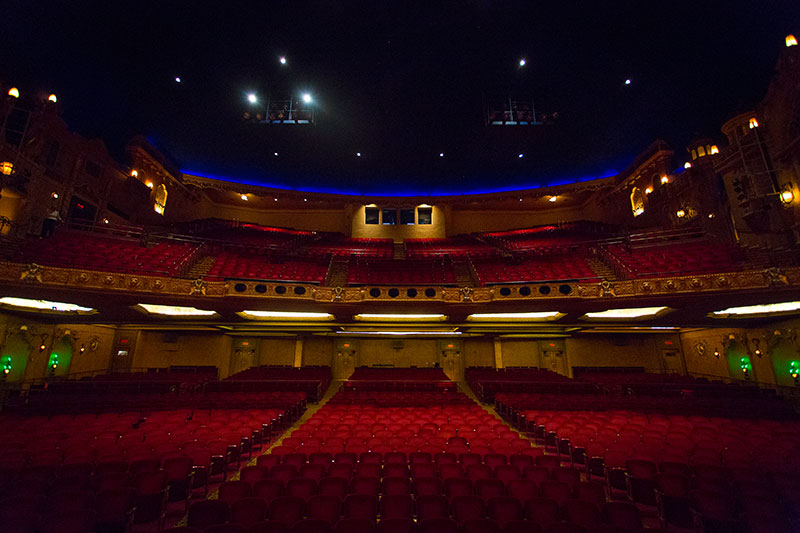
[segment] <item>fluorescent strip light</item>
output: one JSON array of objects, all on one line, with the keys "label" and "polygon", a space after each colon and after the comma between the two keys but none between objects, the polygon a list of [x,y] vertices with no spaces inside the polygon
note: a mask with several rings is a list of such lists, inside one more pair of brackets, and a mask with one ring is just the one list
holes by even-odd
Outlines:
[{"label": "fluorescent strip light", "polygon": [[758,315],[765,315],[796,312],[794,311],[800,311],[800,301],[792,301],[772,304],[754,305],[749,306],[733,307],[711,313],[711,316],[716,318],[735,317],[740,317]]},{"label": "fluorescent strip light", "polygon": [[361,313],[353,316],[354,320],[359,321],[363,320],[381,322],[393,322],[412,321],[416,322],[421,321],[446,321],[449,316],[442,314],[395,314],[387,313],[383,314],[377,313]]},{"label": "fluorescent strip light", "polygon": [[12,307],[34,310],[57,312],[64,312],[87,313],[96,311],[94,308],[84,307],[69,303],[48,301],[46,300],[39,300],[11,297],[1,297],[0,304]]},{"label": "fluorescent strip light", "polygon": [[329,313],[315,312],[300,312],[278,311],[269,311],[245,310],[236,314],[244,318],[260,320],[314,320],[318,321],[333,320],[335,316]]},{"label": "fluorescent strip light", "polygon": [[494,313],[486,313],[472,314],[467,316],[467,321],[549,321],[556,320],[566,315],[557,311],[546,311],[544,312]]},{"label": "fluorescent strip light", "polygon": [[218,315],[214,310],[203,310],[192,307],[171,306],[152,304],[144,304],[140,303],[135,306],[143,309],[146,313],[166,316],[189,317],[197,316],[208,317]]},{"label": "fluorescent strip light", "polygon": [[630,319],[637,318],[654,317],[668,310],[668,307],[649,307],[645,308],[634,308],[612,309],[601,312],[586,313],[585,317],[592,319]]},{"label": "fluorescent strip light", "polygon": [[441,336],[461,335],[463,333],[459,331],[336,331],[335,334],[352,335],[383,335],[406,336],[420,335]]}]

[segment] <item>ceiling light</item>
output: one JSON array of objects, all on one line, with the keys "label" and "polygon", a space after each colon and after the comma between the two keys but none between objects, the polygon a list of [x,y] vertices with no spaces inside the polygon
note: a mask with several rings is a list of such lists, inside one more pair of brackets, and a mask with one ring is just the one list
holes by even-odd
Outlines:
[{"label": "ceiling light", "polygon": [[311,103],[312,101],[312,97],[309,93],[305,93],[302,95],[302,99],[304,103]]},{"label": "ceiling light", "polygon": [[203,310],[192,307],[171,306],[152,304],[144,304],[140,303],[133,307],[138,308],[150,314],[170,316],[188,317],[199,316],[208,317],[218,315],[214,310]]},{"label": "ceiling light", "polygon": [[557,201],[557,196],[552,196],[547,200],[552,203]]},{"label": "ceiling light", "polygon": [[526,65],[526,60],[523,58],[519,60],[519,66],[522,67]]},{"label": "ceiling light", "polygon": [[361,321],[365,320],[379,322],[395,322],[410,321],[414,322],[427,321],[446,321],[449,316],[442,314],[397,314],[387,313],[383,314],[377,313],[361,313],[353,316],[353,320]]},{"label": "ceiling light", "polygon": [[720,311],[712,312],[709,316],[716,318],[728,318],[749,317],[757,315],[769,315],[787,313],[792,313],[800,310],[800,301],[785,302],[770,304],[763,304],[728,308]]},{"label": "ceiling light", "polygon": [[471,322],[488,321],[523,321],[527,322],[532,321],[553,321],[565,316],[565,313],[554,311],[545,311],[543,312],[520,312],[498,313],[481,313],[468,315],[466,320]]},{"label": "ceiling light", "polygon": [[445,336],[460,335],[463,333],[459,331],[336,331],[335,334],[352,335],[381,335],[404,336]]},{"label": "ceiling light", "polygon": [[361,152],[357,152],[356,155],[357,157],[361,157]]},{"label": "ceiling light", "polygon": [[273,155],[277,157],[278,156],[278,152],[274,152],[274,154]]},{"label": "ceiling light", "polygon": [[54,312],[71,313],[91,313],[96,312],[96,308],[84,307],[69,303],[48,301],[46,300],[37,300],[13,297],[2,297],[0,300],[0,305],[5,306],[30,310],[34,310]]},{"label": "ceiling light", "polygon": [[444,153],[442,152],[440,152],[439,155],[439,157],[444,157]]},{"label": "ceiling light", "polygon": [[180,77],[175,77],[175,82],[177,83],[181,83],[181,81],[182,81]]},{"label": "ceiling light", "polygon": [[247,195],[248,194],[241,194],[240,196],[241,200],[246,201],[250,200],[249,199]]},{"label": "ceiling light", "polygon": [[631,79],[626,79],[624,83],[626,84],[624,85],[631,85]]},{"label": "ceiling light", "polygon": [[257,96],[253,93],[249,93],[247,96],[248,103],[249,102],[253,104],[257,103],[258,99]]},{"label": "ceiling light", "polygon": [[523,153],[519,153],[518,156],[518,158],[523,158],[524,156],[524,154]]},{"label": "ceiling light", "polygon": [[281,56],[279,59],[279,61],[282,65],[286,65],[287,64],[287,60],[285,56]]},{"label": "ceiling light", "polygon": [[244,318],[258,320],[292,320],[299,319],[321,321],[330,320],[334,320],[334,315],[328,313],[318,312],[301,312],[245,310],[236,314]]},{"label": "ceiling light", "polygon": [[20,94],[19,90],[15,87],[11,87],[8,91],[8,96],[15,98],[19,98]]},{"label": "ceiling light", "polygon": [[653,318],[666,312],[671,308],[663,307],[630,308],[612,309],[601,312],[591,312],[584,315],[585,318],[594,319],[622,319],[645,318]]}]

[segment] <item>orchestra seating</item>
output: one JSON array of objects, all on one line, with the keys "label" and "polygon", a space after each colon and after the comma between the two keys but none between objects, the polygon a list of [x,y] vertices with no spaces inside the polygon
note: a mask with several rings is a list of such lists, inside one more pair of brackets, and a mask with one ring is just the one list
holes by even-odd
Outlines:
[{"label": "orchestra seating", "polygon": [[296,281],[312,283],[324,283],[328,268],[328,261],[323,259],[313,260],[291,259],[278,255],[253,255],[245,252],[239,253],[232,251],[221,251],[214,256],[214,262],[204,277],[210,281],[220,281],[226,279],[246,279],[288,281]]},{"label": "orchestra seating", "polygon": [[106,271],[111,272],[148,274],[168,276],[176,276],[184,273],[200,245],[193,243],[170,241],[162,241],[145,247],[140,239],[133,240],[86,232],[61,230],[52,237],[41,240],[29,240],[23,247],[16,260],[25,263],[34,263],[46,266]]},{"label": "orchestra seating", "polygon": [[331,367],[324,366],[320,367],[308,366],[298,368],[286,366],[263,365],[258,367],[252,367],[232,375],[224,380],[206,384],[205,388],[207,392],[262,392],[275,391],[301,391],[306,393],[307,401],[315,402],[319,400],[328,388],[331,381]]},{"label": "orchestra seating", "polygon": [[480,401],[487,403],[493,402],[497,392],[529,392],[533,391],[550,392],[564,391],[577,392],[593,392],[596,388],[589,384],[577,383],[567,377],[545,369],[531,368],[507,368],[499,369],[483,367],[472,367],[465,370],[465,380]]},{"label": "orchestra seating", "polygon": [[487,244],[469,236],[455,236],[447,238],[405,239],[406,258],[413,259],[431,257],[437,257],[446,255],[455,256],[469,256],[473,258],[480,257],[490,257],[499,255],[499,250],[494,246]]},{"label": "orchestra seating", "polygon": [[192,498],[208,494],[210,484],[224,482],[230,472],[239,469],[242,459],[264,448],[302,413],[291,409],[230,407],[201,410],[194,408],[166,410],[144,414],[138,410],[113,413],[43,416],[0,415],[0,516],[0,530],[11,532],[72,532],[131,531],[131,527],[145,527],[144,531],[162,530],[168,510],[184,514]]},{"label": "orchestra seating", "polygon": [[456,392],[457,384],[449,379],[444,373],[442,369],[436,368],[380,368],[358,367],[341,388],[346,391],[394,391],[398,392],[407,391],[425,391]]},{"label": "orchestra seating", "polygon": [[379,285],[383,284],[418,285],[434,284],[439,285],[456,285],[456,275],[449,260],[445,258],[434,258],[411,260],[389,260],[350,258],[347,280],[348,285]]},{"label": "orchestra seating", "polygon": [[476,273],[481,285],[504,283],[577,280],[582,281],[598,281],[601,277],[591,269],[584,253],[568,253],[566,254],[549,256],[529,255],[513,257],[477,259],[473,260]]},{"label": "orchestra seating", "polygon": [[742,259],[740,252],[732,247],[703,240],[637,247],[630,249],[621,244],[614,244],[606,247],[605,257],[616,267],[618,272],[626,278],[649,277],[668,275],[687,275],[718,272],[740,271]]}]

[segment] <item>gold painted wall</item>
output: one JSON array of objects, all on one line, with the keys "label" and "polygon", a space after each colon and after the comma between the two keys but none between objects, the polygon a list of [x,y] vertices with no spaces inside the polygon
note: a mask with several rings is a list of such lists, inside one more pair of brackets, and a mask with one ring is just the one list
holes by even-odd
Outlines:
[{"label": "gold painted wall", "polygon": [[545,206],[548,202],[544,200],[541,209],[526,211],[498,210],[452,210],[447,234],[452,235],[477,232],[496,231],[530,227],[549,224],[582,220],[593,220],[604,221],[604,215],[601,209],[593,204],[565,209],[553,209]]},{"label": "gold painted wall", "polygon": [[228,376],[232,343],[229,336],[216,333],[180,333],[176,343],[164,342],[165,336],[164,332],[142,331],[138,339],[133,357],[133,368],[161,368],[176,365],[209,365],[218,367],[220,379]]},{"label": "gold painted wall", "polygon": [[571,376],[571,368],[577,366],[621,366],[644,367],[647,372],[662,372],[662,362],[656,336],[635,334],[630,335],[615,335],[611,336],[589,335],[577,338],[566,339],[566,354]]},{"label": "gold painted wall", "polygon": [[[97,371],[107,371],[109,367],[114,338],[115,328],[98,326],[66,324],[58,327],[70,329],[73,339],[73,353],[69,370],[69,374]],[[93,351],[89,347],[90,339],[97,335],[98,341],[97,349]],[[86,347],[85,353],[80,353],[81,344]]]},{"label": "gold painted wall", "polygon": [[260,346],[259,365],[273,365],[292,366],[294,363],[296,339],[292,338],[262,338],[260,341]]},{"label": "gold painted wall", "polygon": [[339,232],[347,234],[350,229],[347,222],[346,210],[321,210],[305,209],[301,210],[293,209],[259,209],[247,207],[238,208],[233,206],[205,203],[201,207],[202,217],[198,212],[194,218],[216,218],[261,224],[266,226],[285,227],[302,230]]},{"label": "gold painted wall", "polygon": [[334,347],[334,339],[323,337],[308,337],[304,339],[303,350],[303,365],[331,366]]},{"label": "gold painted wall", "polygon": [[[428,225],[395,225],[391,226],[379,224],[375,225],[366,225],[365,220],[365,205],[354,208],[351,224],[351,236],[355,238],[391,238],[396,242],[400,242],[407,238],[443,238],[447,236],[447,212],[436,205],[432,206],[432,223]],[[410,207],[399,204],[379,204],[379,208],[388,207]]]},{"label": "gold painted wall", "polygon": [[463,343],[464,349],[465,367],[484,366],[495,367],[494,346],[493,342],[491,338],[481,339],[476,338],[474,339],[464,339]]},{"label": "gold painted wall", "polygon": [[501,344],[502,348],[503,363],[505,367],[513,366],[526,367],[539,367],[539,343],[535,340],[502,340]]},{"label": "gold painted wall", "polygon": [[388,339],[358,339],[358,360],[360,366],[389,365],[406,368],[411,366],[424,367],[431,367],[439,360],[438,345],[437,340],[421,339],[404,339],[400,340]]}]

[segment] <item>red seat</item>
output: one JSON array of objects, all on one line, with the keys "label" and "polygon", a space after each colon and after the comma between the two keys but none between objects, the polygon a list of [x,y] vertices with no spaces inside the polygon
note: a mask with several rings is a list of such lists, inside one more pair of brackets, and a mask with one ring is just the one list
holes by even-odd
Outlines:
[{"label": "red seat", "polygon": [[331,525],[335,525],[341,515],[341,501],[337,496],[323,495],[317,495],[309,499],[307,507],[309,518],[317,520],[323,520],[327,522]]},{"label": "red seat", "polygon": [[187,522],[190,527],[194,527],[202,529],[213,525],[222,524],[228,521],[230,516],[228,505],[224,502],[217,500],[201,500],[190,505]]},{"label": "red seat", "polygon": [[303,518],[305,511],[305,502],[302,498],[295,496],[282,496],[272,500],[269,509],[269,514],[270,520],[279,522],[289,527]]},{"label": "red seat", "polygon": [[350,494],[345,499],[343,505],[343,513],[346,518],[355,518],[375,520],[377,513],[377,499],[375,496],[366,494]]},{"label": "red seat", "polygon": [[448,501],[444,496],[438,495],[427,495],[423,496],[417,496],[416,501],[416,510],[418,519],[423,521],[429,519],[442,519],[449,518],[450,514],[450,505]]},{"label": "red seat", "polygon": [[408,494],[404,495],[384,495],[381,499],[380,504],[381,520],[388,519],[412,519],[414,514],[414,503],[412,497]]},{"label": "red seat", "polygon": [[263,521],[266,517],[268,509],[268,504],[264,499],[257,497],[246,497],[238,500],[230,505],[230,518],[231,522],[239,524],[245,527],[250,527],[256,523]]}]

